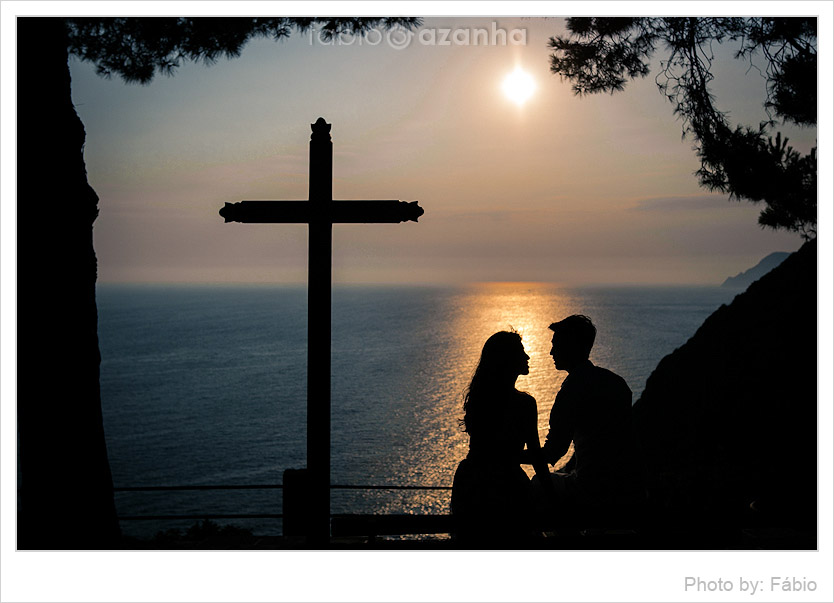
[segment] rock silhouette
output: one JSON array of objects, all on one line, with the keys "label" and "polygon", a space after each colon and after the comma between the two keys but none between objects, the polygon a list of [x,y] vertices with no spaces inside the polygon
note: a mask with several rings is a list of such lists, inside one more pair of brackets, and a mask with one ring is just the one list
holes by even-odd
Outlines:
[{"label": "rock silhouette", "polygon": [[685,344],[663,359],[648,379],[645,390],[633,409],[636,426],[648,462],[654,505],[689,522],[708,524],[756,521],[813,532],[816,525],[817,388],[817,329],[816,240],[812,240],[726,305],[714,312]]}]

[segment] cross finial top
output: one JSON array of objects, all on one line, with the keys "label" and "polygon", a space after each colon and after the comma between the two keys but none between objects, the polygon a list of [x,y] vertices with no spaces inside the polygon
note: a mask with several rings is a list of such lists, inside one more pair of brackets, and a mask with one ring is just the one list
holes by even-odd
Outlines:
[{"label": "cross finial top", "polygon": [[330,136],[331,124],[327,123],[322,117],[319,117],[315,123],[310,125],[313,133],[311,137],[313,139],[317,139],[330,140]]}]

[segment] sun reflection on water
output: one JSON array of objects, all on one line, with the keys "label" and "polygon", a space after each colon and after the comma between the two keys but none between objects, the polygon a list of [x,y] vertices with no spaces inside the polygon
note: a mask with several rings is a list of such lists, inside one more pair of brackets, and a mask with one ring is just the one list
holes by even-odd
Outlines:
[{"label": "sun reflection on water", "polygon": [[[393,434],[390,423],[381,425],[395,443],[391,454],[380,454],[378,447],[372,455],[374,461],[367,474],[390,476],[386,481],[402,485],[451,485],[457,465],[468,453],[469,437],[461,429],[463,393],[477,365],[484,342],[495,332],[513,329],[521,335],[529,359],[530,373],[518,379],[517,387],[533,396],[537,402],[539,439],[543,443],[549,429],[549,412],[567,373],[556,370],[549,355],[552,333],[547,326],[572,314],[589,314],[599,331],[590,360],[623,376],[637,396],[649,373],[663,355],[681,343],[710,310],[710,298],[693,306],[687,291],[651,292],[639,290],[568,288],[552,283],[503,282],[464,285],[436,294],[430,307],[417,315],[409,313],[406,320],[420,339],[407,348],[409,355],[404,366],[410,367],[392,386],[398,392],[404,392],[397,405],[397,431]],[[380,513],[448,513],[450,496],[449,490],[416,491],[381,496],[370,506]],[[558,469],[572,456],[572,450],[552,469]],[[356,449],[357,464],[367,455]],[[533,476],[532,466],[523,466],[528,475]]]},{"label": "sun reflection on water", "polygon": [[[387,431],[390,452],[381,454],[379,446],[368,444],[374,451],[366,474],[391,476],[383,481],[401,485],[451,486],[456,466],[468,453],[469,437],[461,428],[463,394],[476,368],[484,342],[497,331],[514,330],[519,333],[529,357],[529,374],[518,377],[517,388],[532,395],[537,402],[539,439],[543,444],[549,430],[549,415],[554,399],[568,373],[556,370],[549,354],[552,334],[548,325],[572,314],[589,314],[602,329],[592,356],[593,361],[620,370],[613,362],[611,326],[621,321],[617,313],[607,312],[585,292],[551,283],[525,282],[488,282],[459,286],[435,297],[430,309],[416,313],[405,311],[396,318],[397,324],[409,324],[412,331],[421,333],[420,342],[402,349],[409,339],[389,343],[391,352],[398,349],[407,370],[392,387],[403,393],[393,421],[379,426]],[[450,494],[449,490],[409,490],[392,492],[376,491],[364,493],[362,505],[379,513],[449,513]],[[354,438],[349,448],[355,451],[355,469],[367,462],[368,453],[359,449]],[[560,469],[573,454],[573,447],[552,469]],[[525,464],[524,469],[532,478],[534,470]]]},{"label": "sun reflection on water", "polygon": [[[530,373],[519,378],[517,387],[533,396],[538,404],[538,428],[542,444],[549,428],[549,414],[552,402],[566,374],[555,370],[549,355],[552,332],[547,328],[551,322],[580,311],[579,301],[568,290],[553,284],[519,282],[479,283],[460,288],[452,301],[452,319],[447,327],[450,335],[442,352],[433,383],[446,391],[436,391],[438,406],[431,420],[435,423],[431,431],[434,442],[422,449],[431,457],[418,460],[424,469],[443,468],[447,475],[425,476],[432,483],[450,483],[457,463],[467,455],[469,438],[458,425],[462,415],[462,395],[476,367],[483,344],[489,336],[498,331],[513,329],[519,333],[530,359]],[[420,506],[436,507],[437,493],[428,492],[416,496],[414,502]],[[525,467],[531,475],[533,468]]]},{"label": "sun reflection on water", "polygon": [[[549,356],[549,323],[574,313],[589,314],[599,330],[591,361],[624,377],[638,398],[648,376],[664,356],[683,344],[713,310],[733,297],[726,289],[660,288],[568,288],[542,283],[485,283],[452,287],[343,287],[334,289],[332,333],[331,479],[333,484],[450,487],[458,462],[467,455],[469,438],[460,428],[463,391],[471,378],[485,340],[495,332],[513,328],[520,333],[530,358],[530,374],[519,379],[517,386],[537,399],[540,439],[546,437],[550,407],[566,375],[554,369]],[[107,358],[102,367],[102,397],[114,478],[122,485],[146,485],[280,482],[283,469],[304,466],[306,427],[304,321],[307,306],[303,291],[291,289],[156,289],[102,290],[100,333]],[[450,490],[354,489],[333,490],[332,513],[448,513]],[[217,513],[264,512],[263,496],[254,495],[231,501],[218,494],[200,500]],[[170,513],[167,501],[135,497],[119,498],[120,514]],[[145,523],[148,537],[166,525]],[[257,529],[274,530],[274,521],[264,520]]]},{"label": "sun reflection on water", "polygon": [[[549,415],[553,400],[567,374],[556,370],[549,355],[552,333],[548,328],[549,324],[572,314],[581,312],[580,302],[567,289],[550,283],[525,282],[495,282],[491,283],[477,283],[470,286],[463,304],[470,310],[455,326],[455,332],[472,334],[468,338],[462,337],[468,347],[466,352],[468,375],[474,370],[483,344],[490,335],[498,331],[513,329],[521,335],[525,350],[530,357],[530,374],[520,376],[517,382],[517,388],[530,394],[536,399],[538,410],[538,428],[542,444],[549,429]],[[532,476],[532,467],[525,468]]]}]

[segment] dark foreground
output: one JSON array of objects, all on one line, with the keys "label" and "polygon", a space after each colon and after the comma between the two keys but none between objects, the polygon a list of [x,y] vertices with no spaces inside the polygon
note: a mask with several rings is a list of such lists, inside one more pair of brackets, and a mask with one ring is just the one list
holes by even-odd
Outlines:
[{"label": "dark foreground", "polygon": [[488,536],[478,543],[463,543],[446,534],[385,536],[352,535],[332,537],[328,547],[308,544],[303,536],[258,536],[247,530],[231,526],[223,526],[203,521],[185,531],[173,530],[162,532],[147,540],[126,537],[122,539],[121,550],[320,550],[324,548],[339,550],[367,550],[371,549],[412,550],[650,550],[817,550],[817,538],[814,530],[791,527],[764,526],[741,528],[717,525],[680,524],[633,529],[591,529],[543,532],[533,540],[509,545]]}]

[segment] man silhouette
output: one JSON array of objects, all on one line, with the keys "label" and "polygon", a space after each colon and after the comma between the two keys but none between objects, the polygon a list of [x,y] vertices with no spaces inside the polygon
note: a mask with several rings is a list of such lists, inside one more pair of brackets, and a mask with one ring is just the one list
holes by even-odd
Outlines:
[{"label": "man silhouette", "polygon": [[571,471],[551,473],[556,504],[563,510],[578,510],[587,511],[638,504],[644,496],[642,474],[633,439],[631,420],[631,391],[623,378],[608,370],[594,365],[589,359],[597,329],[586,315],[573,315],[548,326],[553,331],[551,355],[557,370],[567,371],[568,375],[556,397],[550,415],[550,430],[541,452],[548,464],[554,464],[566,454],[572,440],[575,448]]}]

